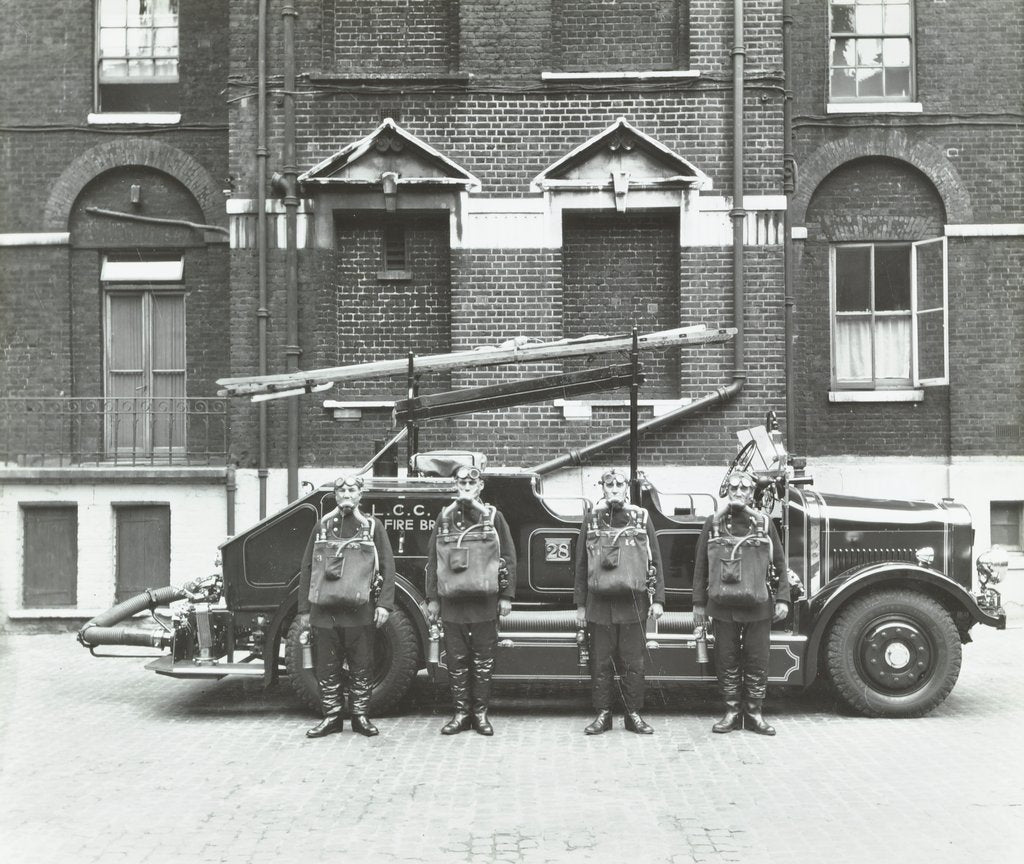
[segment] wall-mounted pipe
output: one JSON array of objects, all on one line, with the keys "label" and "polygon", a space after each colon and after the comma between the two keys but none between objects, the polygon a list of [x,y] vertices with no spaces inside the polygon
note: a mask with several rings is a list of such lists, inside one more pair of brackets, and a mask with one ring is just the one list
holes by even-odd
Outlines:
[{"label": "wall-mounted pipe", "polygon": [[[257,201],[258,308],[256,313],[258,344],[258,375],[264,375],[268,373],[267,350],[267,331],[269,315],[267,281],[267,219],[266,212],[267,190],[267,69],[267,0],[260,0],[258,9],[257,62],[257,138],[256,155]],[[258,457],[259,519],[265,519],[267,512],[268,446],[268,406],[264,403],[258,403]]]},{"label": "wall-mounted pipe", "polygon": [[791,212],[796,180],[796,161],[793,149],[793,127],[792,32],[794,21],[792,10],[792,0],[783,0],[782,17],[783,85],[784,89],[783,114],[784,191],[786,199],[786,209],[784,215],[784,344],[785,356],[784,373],[786,394],[785,399],[786,440],[788,453],[796,450],[795,433],[795,395],[796,387],[794,353],[795,328],[794,323],[794,269]]},{"label": "wall-mounted pipe", "polygon": [[[732,254],[734,313],[733,325],[736,329],[732,382],[676,410],[638,425],[637,435],[671,424],[716,403],[728,401],[742,389],[746,379],[744,345],[745,294],[744,289],[744,225],[745,221],[743,173],[745,120],[744,111],[745,74],[744,63],[745,58],[743,0],[734,0],[734,46],[732,50],[733,104],[734,121],[733,126],[734,151],[733,160],[733,207],[729,214],[733,222],[733,247]],[[564,467],[582,464],[589,458],[630,438],[628,429],[578,450],[574,450],[532,468],[536,474],[547,474]]]},{"label": "wall-mounted pipe", "polygon": [[[284,59],[284,74],[283,101],[284,105],[283,170],[285,186],[284,204],[286,228],[286,371],[295,372],[299,369],[298,302],[297,220],[299,202],[297,185],[295,99],[296,68],[295,37],[295,21],[297,14],[295,7],[289,4],[282,7]],[[287,498],[290,503],[298,498],[298,463],[299,399],[289,399],[287,414]]]}]

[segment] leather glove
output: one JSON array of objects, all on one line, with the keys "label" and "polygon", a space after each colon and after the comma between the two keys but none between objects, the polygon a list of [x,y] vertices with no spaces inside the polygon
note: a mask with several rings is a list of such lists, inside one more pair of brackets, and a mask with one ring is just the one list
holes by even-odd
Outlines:
[{"label": "leather glove", "polygon": [[500,597],[498,606],[499,616],[504,617],[510,614],[512,606],[510,599]]},{"label": "leather glove", "polygon": [[389,610],[384,607],[379,606],[374,609],[374,623],[377,628],[382,627],[387,621],[390,615]]},{"label": "leather glove", "polygon": [[774,605],[773,623],[777,623],[782,621],[788,616],[789,607],[787,603],[781,602],[776,602]]},{"label": "leather glove", "polygon": [[706,627],[708,620],[705,606],[694,606],[693,609],[694,627]]},{"label": "leather glove", "polygon": [[427,603],[428,618],[435,623],[438,619],[440,610],[440,606],[439,602],[435,600],[432,600]]},{"label": "leather glove", "polygon": [[578,628],[586,627],[586,611],[585,607],[578,607],[576,611],[576,623]]},{"label": "leather glove", "polygon": [[664,614],[664,610],[662,604],[655,602],[650,605],[648,616],[657,621]]}]

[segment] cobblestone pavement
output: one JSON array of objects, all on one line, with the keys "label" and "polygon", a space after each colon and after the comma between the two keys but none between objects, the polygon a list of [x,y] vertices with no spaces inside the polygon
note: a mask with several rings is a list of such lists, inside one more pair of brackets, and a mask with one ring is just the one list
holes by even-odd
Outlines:
[{"label": "cobblestone pavement", "polygon": [[94,659],[68,634],[0,637],[0,850],[8,862],[182,862],[240,864],[300,861],[408,862],[669,862],[785,862],[994,862],[1008,859],[1024,840],[1024,631],[1019,624],[1002,633],[977,627],[953,694],[928,717],[915,720],[864,719],[841,714],[827,693],[773,694],[766,709],[780,734],[772,739],[746,733],[710,734],[719,709],[710,690],[674,688],[650,692],[647,715],[657,730],[651,738],[626,733],[617,717],[615,731],[592,739],[580,734],[591,713],[585,688],[502,684],[493,709],[496,737],[437,735],[447,710],[444,693],[418,682],[406,714],[378,719],[381,735],[369,741],[347,732],[312,742],[302,736],[312,720],[283,687],[266,692],[254,681],[184,682],[149,674],[138,659]]}]

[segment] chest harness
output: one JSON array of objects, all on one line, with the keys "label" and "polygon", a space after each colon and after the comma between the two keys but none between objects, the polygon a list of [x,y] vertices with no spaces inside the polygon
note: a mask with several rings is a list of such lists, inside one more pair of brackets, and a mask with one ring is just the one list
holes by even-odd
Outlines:
[{"label": "chest harness", "polygon": [[500,539],[494,523],[496,507],[484,504],[484,512],[477,523],[462,519],[456,501],[444,508],[439,516],[436,542],[438,594],[441,598],[456,599],[496,595],[509,586],[509,573],[500,554]]},{"label": "chest harness", "polygon": [[748,509],[744,512],[754,521],[753,529],[741,536],[732,533],[724,511],[714,517],[708,542],[709,596],[712,601],[729,608],[753,608],[770,600],[768,580],[773,555],[768,516]]},{"label": "chest harness", "polygon": [[648,514],[644,508],[627,505],[622,509],[629,521],[621,527],[613,527],[605,509],[596,509],[589,514],[587,527],[588,589],[596,594],[614,596],[646,591],[652,595],[655,575],[647,530]]},{"label": "chest harness", "polygon": [[355,517],[359,523],[359,529],[355,535],[343,538],[338,533],[342,519],[335,514],[331,514],[320,520],[317,537],[314,544],[311,566],[310,589],[308,598],[310,602],[329,609],[357,608],[378,600],[383,584],[377,548],[373,538],[374,521],[355,510]]}]

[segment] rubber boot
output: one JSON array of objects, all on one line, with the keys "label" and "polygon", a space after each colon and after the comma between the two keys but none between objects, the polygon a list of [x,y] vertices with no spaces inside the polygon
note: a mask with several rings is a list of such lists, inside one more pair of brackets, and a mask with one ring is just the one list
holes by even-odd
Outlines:
[{"label": "rubber boot", "polygon": [[491,680],[494,662],[493,652],[481,653],[474,656],[472,663],[472,725],[479,735],[490,736],[494,734],[493,728],[487,717],[491,687]]},{"label": "rubber boot", "polygon": [[469,712],[469,669],[464,667],[459,669],[449,671],[450,685],[454,708],[454,715],[441,729],[441,735],[454,735],[469,730],[472,726],[472,722]]},{"label": "rubber boot", "polygon": [[743,716],[741,711],[739,698],[730,698],[725,700],[726,709],[722,718],[712,726],[713,733],[727,733],[742,728],[743,722]]},{"label": "rubber boot", "polygon": [[590,724],[585,727],[584,732],[587,735],[598,735],[603,733],[612,729],[613,725],[611,710],[604,709],[599,711],[595,719]]},{"label": "rubber boot", "polygon": [[367,675],[361,673],[351,675],[350,685],[351,699],[351,724],[354,731],[366,737],[372,737],[378,735],[380,731],[366,718],[371,690],[370,680]]},{"label": "rubber boot", "polygon": [[626,714],[624,720],[625,730],[643,735],[650,735],[654,734],[653,728],[647,723],[644,720],[639,713],[635,711],[631,711]]},{"label": "rubber boot", "polygon": [[329,678],[318,682],[321,696],[321,706],[324,717],[320,723],[305,732],[306,737],[311,739],[323,737],[343,730],[344,719],[342,715],[342,693],[340,680],[337,675],[333,675]]},{"label": "rubber boot", "polygon": [[745,729],[761,735],[770,736],[776,735],[776,731],[774,727],[767,723],[762,716],[762,704],[763,700],[749,698],[745,700],[743,707],[745,719],[744,721]]}]

